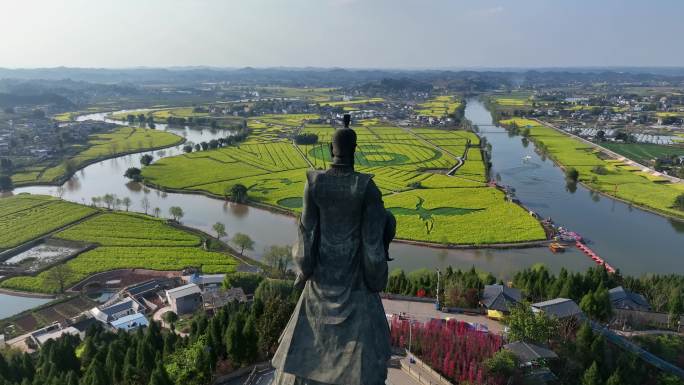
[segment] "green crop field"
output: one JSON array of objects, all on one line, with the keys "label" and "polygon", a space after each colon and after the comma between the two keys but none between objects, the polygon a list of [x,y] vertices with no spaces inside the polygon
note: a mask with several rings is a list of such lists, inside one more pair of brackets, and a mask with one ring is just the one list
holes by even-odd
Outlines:
[{"label": "green crop field", "polygon": [[416,113],[421,116],[430,116],[440,118],[445,117],[456,112],[456,111],[461,105],[460,101],[455,96],[438,96],[431,99],[424,103],[419,104]]},{"label": "green crop field", "polygon": [[21,194],[16,196],[0,198],[0,250],[18,246],[28,241],[51,232],[61,227],[92,214],[95,210],[89,207],[62,201],[52,197]]},{"label": "green crop field", "polygon": [[[641,172],[632,168],[624,167],[608,160],[604,160],[599,157],[594,147],[571,137],[552,128],[540,125],[535,121],[519,118],[500,121],[504,125],[514,123],[519,127],[525,127],[530,128],[530,136],[536,143],[543,143],[546,153],[560,164],[566,167],[575,167],[579,172],[579,179],[590,187],[609,195],[667,214],[684,218],[684,212],[673,207],[677,196],[684,193],[684,184],[678,183],[670,183],[664,178]],[[607,174],[598,174],[591,171],[597,166],[602,166],[607,170]]]},{"label": "green crop field", "polygon": [[642,143],[637,144],[627,143],[602,143],[602,146],[633,160],[646,165],[650,164],[653,159],[664,157],[668,158],[672,156],[684,156],[684,147],[679,147]]},{"label": "green crop field", "polygon": [[539,223],[522,208],[514,203],[505,202],[503,192],[493,188],[479,187],[481,188],[459,188],[421,189],[390,195],[384,198],[386,207],[396,215],[399,224],[397,234],[399,238],[414,240],[422,240],[439,243],[468,244],[483,244],[516,242],[545,239],[545,234]]},{"label": "green crop field", "polygon": [[[58,238],[97,244],[97,248],[86,252],[67,262],[73,273],[68,279],[68,285],[72,285],[95,273],[122,268],[141,268],[157,270],[178,270],[188,267],[201,267],[203,271],[209,273],[230,272],[235,270],[237,262],[232,256],[222,253],[206,251],[198,247],[202,240],[197,236],[169,226],[162,220],[138,214],[126,213],[105,213],[91,218],[54,236]],[[58,289],[56,283],[50,280],[47,270],[34,277],[24,276],[10,278],[0,283],[0,287],[30,291],[53,292]]]},{"label": "green crop field", "polygon": [[69,163],[63,162],[59,164],[40,168],[34,168],[11,175],[15,185],[22,185],[34,183],[48,183],[53,182],[66,174],[68,168],[78,169],[92,161],[131,152],[143,151],[147,149],[165,147],[181,142],[182,138],[174,134],[167,132],[141,128],[123,127],[111,133],[91,135],[87,147],[74,156],[70,158]]},{"label": "green crop field", "polygon": [[524,99],[504,98],[499,98],[495,99],[496,103],[503,106],[527,106],[532,104],[528,101],[529,100]]},{"label": "green crop field", "polygon": [[[421,128],[411,129],[388,126],[377,120],[364,120],[354,123],[358,141],[356,157],[357,171],[373,174],[376,183],[388,201],[397,206],[399,218],[400,237],[413,240],[460,244],[483,244],[516,242],[543,239],[545,235],[539,223],[520,207],[506,202],[503,193],[486,185],[486,170],[481,156],[479,136],[471,132],[454,130]],[[240,183],[247,187],[250,201],[269,205],[293,212],[300,212],[302,204],[302,193],[308,168],[326,169],[331,161],[328,146],[335,129],[328,125],[307,123],[318,116],[284,114],[250,118],[248,123],[253,132],[248,139],[240,145],[164,158],[143,169],[143,175],[147,183],[183,190],[204,192],[223,197],[233,185]],[[421,194],[425,207],[432,207],[442,200],[447,203],[443,211],[440,205],[432,220],[434,229],[428,229],[420,213],[416,212],[416,196],[411,194]],[[294,145],[289,136],[301,129],[302,133],[317,134],[319,141],[312,145]],[[464,162],[452,177],[445,173],[459,164],[462,157]],[[459,201],[468,202],[458,206]]]}]

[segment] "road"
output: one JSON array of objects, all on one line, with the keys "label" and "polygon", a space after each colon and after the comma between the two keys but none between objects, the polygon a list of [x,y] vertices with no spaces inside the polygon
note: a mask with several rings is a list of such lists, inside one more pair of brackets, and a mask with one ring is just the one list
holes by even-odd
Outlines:
[{"label": "road", "polygon": [[483,315],[469,315],[454,313],[444,313],[436,310],[434,303],[428,303],[389,299],[382,299],[386,314],[393,314],[406,313],[413,319],[424,322],[434,318],[449,319],[454,319],[471,323],[476,323],[486,325],[489,331],[496,334],[502,334],[504,326],[500,322],[490,319]]},{"label": "road", "polygon": [[635,354],[643,360],[664,371],[684,379],[684,369],[678,367],[647,351],[628,339],[619,335],[596,322],[592,321],[590,323],[593,330],[605,336],[608,341],[622,348]]},{"label": "road", "polygon": [[[255,373],[255,375],[249,383],[246,383],[247,378],[245,377],[240,378],[226,384],[227,385],[270,385],[274,377],[274,368],[269,368]],[[421,385],[420,383],[407,373],[398,368],[390,367],[388,370],[388,377],[386,383],[388,385]]]}]

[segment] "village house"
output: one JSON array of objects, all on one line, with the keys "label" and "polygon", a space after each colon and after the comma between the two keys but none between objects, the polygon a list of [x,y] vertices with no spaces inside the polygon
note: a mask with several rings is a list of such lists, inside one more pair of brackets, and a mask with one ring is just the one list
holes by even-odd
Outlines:
[{"label": "village house", "polygon": [[541,313],[547,316],[552,316],[558,319],[577,318],[582,318],[583,314],[580,308],[573,300],[564,298],[557,298],[551,300],[535,303],[531,305],[532,311],[535,313]]},{"label": "village house", "polygon": [[129,297],[109,305],[92,308],[89,312],[92,316],[104,324],[108,324],[111,322],[132,314],[143,313],[147,310],[141,303],[130,297]]},{"label": "village house", "polygon": [[650,311],[651,307],[645,297],[640,294],[625,290],[622,286],[619,286],[609,290],[609,296],[613,309],[635,310],[644,311]]},{"label": "village house", "polygon": [[485,285],[482,296],[480,300],[480,304],[487,309],[487,317],[495,319],[502,319],[504,315],[509,313],[512,306],[521,302],[522,296],[520,290],[502,285]]},{"label": "village house", "polygon": [[184,314],[191,313],[198,309],[202,304],[202,293],[200,288],[197,284],[192,283],[172,289],[166,291],[166,295],[168,303],[174,312],[179,315]]}]

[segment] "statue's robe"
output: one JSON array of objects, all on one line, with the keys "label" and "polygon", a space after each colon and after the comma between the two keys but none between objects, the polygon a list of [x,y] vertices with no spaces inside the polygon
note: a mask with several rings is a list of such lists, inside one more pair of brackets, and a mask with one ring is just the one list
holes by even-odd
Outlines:
[{"label": "statue's robe", "polygon": [[294,260],[298,273],[298,280],[306,280],[303,291],[291,319],[282,335],[279,347],[272,361],[276,371],[275,385],[312,385],[329,384],[352,385],[384,385],[387,374],[387,362],[390,357],[390,340],[388,323],[379,294],[387,285],[388,269],[383,234],[388,219],[379,190],[369,175],[343,169],[333,169],[326,171],[308,171],[304,195],[304,202],[299,229],[299,242],[294,253]]}]

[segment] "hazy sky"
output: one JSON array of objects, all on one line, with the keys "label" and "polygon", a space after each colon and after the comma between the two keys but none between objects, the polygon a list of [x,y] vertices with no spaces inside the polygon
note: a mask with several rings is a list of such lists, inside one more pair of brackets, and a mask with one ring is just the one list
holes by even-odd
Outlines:
[{"label": "hazy sky", "polygon": [[42,67],[65,66],[93,67],[176,66],[204,65],[230,67],[254,66],[387,67],[395,68],[597,66],[684,66],[684,0],[375,0],[0,0],[0,67]]}]

